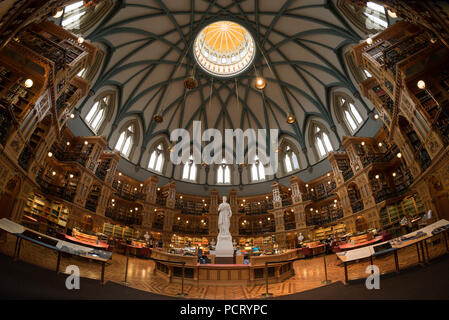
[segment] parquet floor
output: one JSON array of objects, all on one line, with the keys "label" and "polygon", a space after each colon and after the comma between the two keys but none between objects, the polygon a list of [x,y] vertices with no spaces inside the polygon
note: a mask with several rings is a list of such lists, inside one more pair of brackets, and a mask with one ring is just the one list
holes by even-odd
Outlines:
[{"label": "parquet floor", "polygon": [[[279,296],[309,290],[322,286],[321,281],[325,279],[323,257],[318,257],[294,262],[295,276],[281,283],[269,285],[269,290],[275,296]],[[131,256],[129,260],[128,279],[129,286],[137,289],[165,295],[174,296],[181,291],[181,284],[171,283],[153,273],[155,266],[153,261],[136,258]],[[259,299],[265,291],[265,285],[243,286],[200,286],[186,284],[184,288],[188,298],[199,299]],[[20,260],[49,269],[54,270],[56,265],[57,256],[55,252],[23,240],[20,256]],[[101,265],[84,259],[63,257],[60,270],[64,271],[68,265],[77,265],[80,269],[81,277],[96,279],[100,279]],[[105,280],[120,283],[124,280],[126,257],[114,252],[111,264],[106,267]],[[344,267],[340,266],[335,255],[327,255],[326,260],[328,279],[333,282],[344,281]],[[399,261],[401,270],[418,264],[418,260],[415,246],[399,250]],[[369,264],[369,260],[348,266],[349,279],[353,280],[367,277],[366,268]],[[374,259],[374,264],[378,266],[382,274],[394,272],[395,268],[393,255]],[[446,253],[446,248],[443,237],[439,242],[433,245],[428,241],[429,254],[431,259]],[[0,243],[0,252],[12,256],[15,243],[15,236],[8,235],[6,242]]]}]

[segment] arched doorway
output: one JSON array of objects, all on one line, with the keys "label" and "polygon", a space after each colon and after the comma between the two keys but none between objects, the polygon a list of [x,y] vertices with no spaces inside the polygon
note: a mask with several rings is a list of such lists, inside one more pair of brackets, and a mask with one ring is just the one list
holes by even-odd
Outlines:
[{"label": "arched doorway", "polygon": [[87,196],[85,207],[87,209],[93,212],[96,212],[97,207],[100,196],[101,190],[101,186],[99,185],[96,185],[92,186]]},{"label": "arched doorway", "polygon": [[403,117],[399,115],[398,122],[399,128],[402,133],[406,138],[411,148],[415,152],[415,156],[418,160],[418,162],[423,172],[431,165],[431,159],[426,149],[419,138],[419,137],[408,121]]},{"label": "arched doorway", "polygon": [[12,215],[15,201],[20,191],[21,183],[20,177],[16,176],[9,180],[7,184],[4,192],[0,199],[0,218],[6,218],[10,219]]},{"label": "arched doorway", "polygon": [[156,211],[154,215],[152,226],[153,229],[162,230],[163,230],[164,225],[164,221],[165,217],[164,211]]},{"label": "arched doorway", "polygon": [[81,222],[81,228],[86,231],[92,231],[93,229],[93,220],[92,216],[88,215],[84,215]]},{"label": "arched doorway", "polygon": [[354,183],[353,183],[348,186],[347,190],[352,209],[353,213],[359,212],[359,211],[363,210],[364,207],[360,192],[358,186]]},{"label": "arched doorway", "polygon": [[362,232],[367,230],[368,229],[368,225],[366,219],[362,216],[358,216],[356,219],[355,224],[356,228],[356,232]]}]

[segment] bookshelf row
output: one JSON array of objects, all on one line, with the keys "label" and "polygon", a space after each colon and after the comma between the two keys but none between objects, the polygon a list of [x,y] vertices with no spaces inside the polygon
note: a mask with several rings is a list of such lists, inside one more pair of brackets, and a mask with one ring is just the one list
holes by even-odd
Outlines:
[{"label": "bookshelf row", "polygon": [[416,217],[425,213],[425,208],[423,203],[418,195],[414,195],[403,200],[401,202],[389,205],[382,209],[380,213],[381,225],[384,227],[388,227],[400,222],[402,216],[406,215],[409,219]]},{"label": "bookshelf row", "polygon": [[60,227],[64,228],[66,227],[69,214],[69,209],[60,202],[46,199],[44,196],[35,193],[29,195],[26,202],[24,210],[24,215],[40,221],[41,223],[45,221],[52,223]]}]

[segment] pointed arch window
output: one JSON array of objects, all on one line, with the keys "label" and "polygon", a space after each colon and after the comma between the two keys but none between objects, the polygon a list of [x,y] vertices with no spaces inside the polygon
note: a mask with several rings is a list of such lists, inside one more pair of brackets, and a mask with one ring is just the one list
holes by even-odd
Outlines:
[{"label": "pointed arch window", "polygon": [[257,155],[256,155],[254,159],[254,163],[251,166],[251,178],[253,182],[257,181],[261,181],[265,180],[266,176],[265,175],[265,169],[263,164],[259,159]]},{"label": "pointed arch window", "polygon": [[287,173],[289,173],[300,169],[298,158],[296,154],[293,150],[289,145],[287,145],[284,150],[284,159],[285,169]]},{"label": "pointed arch window", "polygon": [[81,78],[85,78],[84,77],[86,73],[86,68],[81,69],[78,73],[77,76]]},{"label": "pointed arch window", "polygon": [[217,173],[217,184],[230,184],[231,182],[231,172],[230,165],[227,164],[225,159],[223,159],[221,164],[218,166]]},{"label": "pointed arch window", "polygon": [[367,27],[372,28],[378,30],[382,30],[388,27],[388,23],[386,13],[386,11],[384,7],[374,2],[367,2],[364,14],[367,18],[366,25],[367,23]]},{"label": "pointed arch window", "polygon": [[385,8],[377,3],[370,1],[363,5],[354,4],[354,1],[340,0],[336,0],[336,5],[338,9],[342,12],[345,17],[365,34],[372,34],[377,32],[383,30],[388,27],[388,20]]},{"label": "pointed arch window", "polygon": [[134,141],[135,135],[135,125],[131,124],[124,130],[121,133],[115,147],[115,150],[120,151],[121,155],[127,158],[129,157]]},{"label": "pointed arch window", "polygon": [[61,24],[63,28],[72,29],[79,29],[80,25],[80,19],[87,13],[87,9],[84,5],[84,1],[78,1],[74,3],[69,5],[68,5],[64,8],[64,12]]},{"label": "pointed arch window", "polygon": [[372,75],[367,69],[363,69],[363,71],[367,79],[372,77]]},{"label": "pointed arch window", "polygon": [[313,130],[314,134],[314,142],[320,158],[324,158],[326,156],[332,151],[333,151],[333,148],[328,135],[323,129],[316,125]]},{"label": "pointed arch window", "polygon": [[105,96],[96,101],[88,113],[85,118],[85,120],[87,123],[96,134],[99,130],[103,122],[106,117],[107,112],[107,108],[109,107],[111,101],[111,97],[109,96]]},{"label": "pointed arch window", "polygon": [[148,166],[148,169],[161,173],[163,168],[164,160],[164,146],[160,143],[151,154]]},{"label": "pointed arch window", "polygon": [[346,123],[352,134],[354,134],[360,127],[363,123],[363,119],[359,112],[353,103],[346,98],[342,97],[339,98],[340,109],[343,114],[343,117]]},{"label": "pointed arch window", "polygon": [[197,166],[194,162],[193,160],[193,156],[190,156],[188,161],[184,164],[183,172],[183,176],[181,177],[185,180],[194,181],[196,181],[197,177]]}]

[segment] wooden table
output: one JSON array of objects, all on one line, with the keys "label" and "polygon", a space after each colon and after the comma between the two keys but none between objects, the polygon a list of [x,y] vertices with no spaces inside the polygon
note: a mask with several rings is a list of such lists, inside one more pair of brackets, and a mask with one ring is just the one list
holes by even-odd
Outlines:
[{"label": "wooden table", "polygon": [[97,242],[99,243],[93,242],[85,241],[69,235],[65,234],[64,236],[67,241],[72,242],[87,246],[88,247],[92,247],[96,249],[98,249],[107,250],[109,247],[109,245],[103,242],[99,241]]},{"label": "wooden table", "polygon": [[49,249],[56,251],[58,254],[56,265],[56,272],[59,273],[62,254],[63,253],[74,255],[101,263],[102,267],[101,272],[101,284],[105,283],[104,279],[105,267],[106,263],[110,260],[112,253],[85,247],[77,245],[55,238],[46,235],[24,227],[5,218],[0,220],[0,228],[13,235],[16,236],[16,242],[13,257],[14,261],[19,260],[22,241],[25,240]]},{"label": "wooden table", "polygon": [[[376,253],[374,250],[374,245],[364,247],[360,248],[337,253],[337,257],[343,262],[345,273],[345,284],[348,284],[348,274],[347,265],[348,263],[369,258],[372,266],[373,264],[373,257],[390,252],[394,252],[396,272],[400,272],[399,265],[399,261],[397,251],[403,248],[415,245],[417,249],[418,261],[424,264],[426,263],[426,254],[428,262],[430,260],[426,240],[436,236],[431,233],[436,228],[449,225],[449,221],[443,219],[428,226],[404,236],[375,245],[378,246],[389,242],[392,248]],[[448,230],[447,228],[443,234],[445,238],[447,252],[449,252],[449,246],[447,240],[447,234]],[[417,234],[421,232],[425,235],[415,238],[410,238],[419,235]],[[401,240],[399,239],[409,238],[409,240]]]},{"label": "wooden table", "polygon": [[156,267],[154,272],[165,278],[169,281],[182,281],[180,269],[175,273],[175,268],[183,266],[186,272],[185,281],[193,285],[209,285],[218,286],[241,285],[251,285],[265,282],[264,271],[266,267],[266,263],[276,263],[276,266],[270,266],[270,270],[275,271],[270,277],[270,282],[280,282],[294,274],[293,261],[289,261],[298,258],[298,249],[289,250],[281,254],[276,255],[256,256],[250,257],[250,264],[199,264],[197,261],[197,256],[185,256],[167,253],[159,250],[153,249],[150,257],[156,262]]},{"label": "wooden table", "polygon": [[358,243],[354,244],[348,243],[350,242],[343,244],[339,245],[339,248],[342,250],[348,250],[358,248],[369,245],[373,244],[382,240],[383,238],[384,237],[378,236],[371,240]]}]

